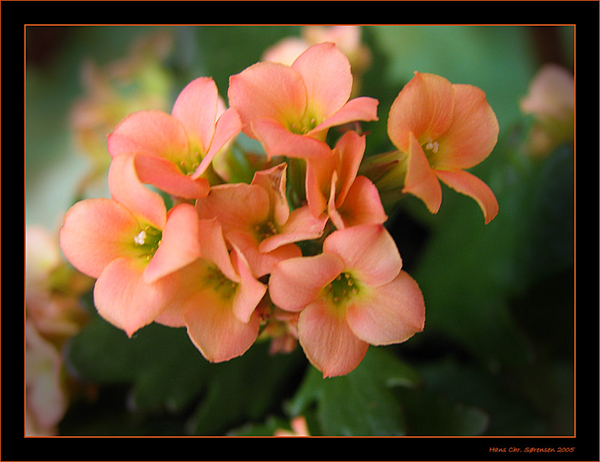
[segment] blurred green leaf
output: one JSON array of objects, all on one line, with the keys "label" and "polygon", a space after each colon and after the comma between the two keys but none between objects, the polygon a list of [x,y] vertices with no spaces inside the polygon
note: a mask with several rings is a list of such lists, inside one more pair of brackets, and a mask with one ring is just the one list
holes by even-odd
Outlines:
[{"label": "blurred green leaf", "polygon": [[415,390],[403,390],[401,396],[402,401],[406,412],[407,426],[410,435],[429,436],[476,436],[484,433],[489,424],[489,417],[487,413],[479,408],[458,403],[450,402],[439,395]]},{"label": "blurred green leaf", "polygon": [[288,388],[294,389],[299,368],[304,368],[305,360],[299,349],[289,354],[269,355],[267,342],[256,344],[242,356],[223,363],[211,365],[211,377],[206,394],[190,420],[189,427],[191,433],[197,435],[218,435],[244,422],[263,419],[289,393]]},{"label": "blurred green leaf", "polygon": [[524,212],[531,224],[526,244],[527,248],[522,250],[526,254],[528,266],[531,275],[530,280],[534,281],[551,275],[559,271],[572,267],[574,262],[574,208],[575,200],[574,193],[575,189],[574,154],[573,145],[566,144],[558,147],[545,158],[540,165],[536,165],[530,180],[530,196]]},{"label": "blurred green leaf", "polygon": [[243,356],[221,364],[211,364],[204,359],[189,339],[184,329],[176,329],[154,324],[141,329],[130,339],[122,332],[96,316],[89,326],[73,339],[69,348],[69,363],[80,377],[99,384],[131,384],[133,411],[164,410],[175,412],[182,411],[199,399],[199,403],[188,423],[187,430],[193,434],[218,435],[246,420],[257,420],[265,417],[267,411],[285,395],[287,386],[294,387],[294,376],[305,363],[300,351],[286,355],[269,356],[267,343],[261,343],[254,346]]},{"label": "blurred green leaf", "polygon": [[390,389],[399,386],[407,387],[416,386],[420,381],[420,377],[415,370],[395,357],[383,348],[370,347],[361,364],[352,372],[345,376],[323,379],[321,372],[314,368],[310,368],[300,388],[288,408],[290,415],[295,416],[305,413],[315,403],[317,407],[316,414],[324,434],[330,436],[349,436],[404,435],[406,431],[402,407]]},{"label": "blurred green leaf", "polygon": [[121,331],[115,328],[96,315],[91,323],[70,342],[68,353],[68,361],[77,374],[86,380],[102,384],[120,384],[131,383],[133,403],[137,408],[181,410],[186,407],[202,390],[207,379],[210,375],[210,364],[203,358],[190,341],[184,329],[176,329],[154,324],[146,327],[139,331],[130,339]]},{"label": "blurred green leaf", "polygon": [[[514,383],[515,379],[514,375],[496,372],[477,366],[473,363],[461,362],[451,356],[443,359],[420,364],[419,369],[423,375],[425,385],[422,390],[430,395],[430,400],[444,402],[443,406],[450,408],[460,402],[463,408],[475,409],[479,412],[485,414],[486,426],[473,434],[479,434],[484,430],[486,435],[541,435],[548,431],[548,427],[542,415],[536,411],[526,395]],[[412,398],[418,402],[418,394]],[[415,403],[414,412],[418,411]],[[524,370],[530,370],[528,365]],[[416,425],[425,423],[421,422]]]}]

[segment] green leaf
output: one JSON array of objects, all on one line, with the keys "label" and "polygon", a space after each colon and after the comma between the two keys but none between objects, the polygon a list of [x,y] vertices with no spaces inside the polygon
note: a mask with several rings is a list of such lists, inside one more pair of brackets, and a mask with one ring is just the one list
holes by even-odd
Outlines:
[{"label": "green leaf", "polygon": [[323,379],[322,374],[314,368],[310,368],[300,388],[289,405],[288,411],[293,416],[303,414],[310,410],[312,403],[317,405],[316,415],[324,434],[331,436],[364,436],[387,435],[403,435],[406,431],[402,407],[390,389],[397,386],[411,387],[419,384],[420,378],[416,371],[382,348],[370,347],[365,357],[359,366],[346,376]]},{"label": "green leaf", "polygon": [[525,212],[528,216],[528,220],[531,224],[525,245],[522,251],[526,258],[531,281],[535,281],[553,274],[564,269],[572,268],[574,261],[574,212],[575,196],[574,148],[572,144],[561,145],[547,156],[533,171],[530,182],[530,190]]},{"label": "green leaf", "polygon": [[[418,369],[422,372],[425,384],[424,391],[429,397],[429,401],[436,400],[448,409],[458,403],[465,408],[484,410],[489,424],[484,429],[486,435],[539,435],[548,434],[548,428],[541,415],[537,413],[526,395],[518,386],[519,377],[508,371],[491,371],[486,368],[463,362],[451,357],[445,359],[427,362],[420,365]],[[419,410],[416,402],[413,411],[419,415],[409,417],[409,427],[415,431],[412,426],[413,418],[420,419],[423,410]],[[531,366],[522,367],[524,376],[534,375]],[[546,410],[551,410],[554,405],[550,402],[546,402]],[[548,385],[538,383],[538,393]],[[426,424],[426,422],[418,422],[417,426]],[[419,401],[419,396],[414,396],[414,400]]]},{"label": "green leaf", "polygon": [[176,329],[154,324],[141,329],[130,339],[121,331],[115,328],[100,317],[96,315],[87,327],[71,341],[68,351],[69,364],[75,370],[76,374],[87,380],[100,384],[117,384],[132,383],[133,403],[137,408],[167,408],[171,410],[182,410],[200,393],[209,373],[210,365],[201,355],[190,341],[184,329]]},{"label": "green leaf", "polygon": [[299,371],[305,364],[305,359],[299,349],[289,354],[269,355],[268,350],[268,343],[257,343],[242,356],[223,363],[211,365],[211,378],[207,385],[207,392],[189,422],[189,427],[192,434],[201,435],[219,435],[233,427],[248,421],[264,419],[269,412],[274,409],[278,410],[278,404],[295,386],[295,379]]},{"label": "green leaf", "polygon": [[474,436],[483,434],[488,426],[490,419],[488,414],[479,408],[449,401],[439,395],[415,390],[402,390],[401,398],[406,410],[407,427],[410,435],[429,436]]},{"label": "green leaf", "polygon": [[190,341],[184,329],[176,329],[154,324],[141,329],[131,339],[96,315],[92,321],[70,344],[68,354],[69,364],[79,377],[101,385],[118,384],[130,384],[133,412],[152,411],[181,412],[196,405],[185,430],[193,434],[218,435],[243,422],[262,419],[286,396],[293,393],[296,375],[305,367],[305,360],[300,350],[287,355],[269,355],[267,342],[255,345],[243,356],[224,363],[212,364],[206,361]]}]

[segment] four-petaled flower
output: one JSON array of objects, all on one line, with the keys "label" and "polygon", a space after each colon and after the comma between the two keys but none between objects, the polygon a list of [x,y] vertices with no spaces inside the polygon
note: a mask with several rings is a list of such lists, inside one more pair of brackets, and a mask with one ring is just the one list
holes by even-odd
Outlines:
[{"label": "four-petaled flower", "polygon": [[270,169],[257,172],[251,184],[227,184],[213,187],[207,197],[198,200],[196,205],[200,218],[218,218],[223,227],[226,238],[240,249],[249,261],[254,274],[259,277],[270,273],[274,265],[284,259],[301,256],[301,250],[294,242],[319,238],[322,234],[326,221],[326,216],[313,218],[307,206],[298,208],[290,213],[286,193],[286,178],[287,164],[283,163]]},{"label": "four-petaled flower", "polygon": [[317,256],[294,258],[280,262],[273,271],[269,283],[269,291],[272,301],[281,308],[290,311],[300,311],[297,328],[300,343],[310,361],[327,377],[347,374],[357,367],[365,355],[369,345],[385,345],[403,342],[424,328],[425,308],[421,292],[417,284],[402,268],[402,260],[392,238],[382,225],[361,225],[335,231],[326,238],[323,245],[323,253]]},{"label": "four-petaled flower", "polygon": [[407,155],[406,173],[403,191],[419,197],[433,214],[438,212],[442,199],[442,192],[439,180],[456,190],[475,199],[483,211],[486,225],[498,214],[498,203],[491,189],[481,180],[465,170],[482,162],[492,151],[496,143],[499,129],[497,119],[482,90],[470,85],[452,84],[444,78],[436,75],[416,72],[412,80],[404,87],[391,106],[388,122],[388,135],[398,150]]},{"label": "four-petaled flower", "polygon": [[138,179],[134,167],[135,155],[123,155],[112,160],[109,175],[109,186],[112,198],[87,199],[77,203],[67,212],[60,234],[60,245],[67,259],[82,273],[97,279],[94,288],[94,302],[99,313],[112,324],[122,329],[130,336],[140,328],[154,321],[170,302],[178,287],[178,270],[192,262],[200,255],[198,241],[194,231],[197,227],[198,221],[194,207],[189,204],[181,204],[174,207],[168,212],[160,195],[147,189]]},{"label": "four-petaled flower", "polygon": [[298,158],[327,157],[332,152],[324,140],[329,128],[355,121],[376,121],[378,100],[368,97],[360,97],[349,100],[352,89],[352,76],[348,59],[333,43],[322,43],[311,47],[299,56],[291,66],[270,62],[260,62],[231,77],[228,93],[230,105],[238,111],[243,124],[243,130],[249,137],[260,140],[268,157],[279,155]]},{"label": "four-petaled flower", "polygon": [[149,183],[176,197],[195,198],[207,196],[210,186],[209,181],[206,177],[211,162],[217,153],[241,131],[241,122],[235,109],[226,109],[219,97],[216,85],[212,79],[203,77],[196,79],[185,87],[176,100],[171,115],[161,111],[149,110],[135,112],[123,119],[108,137],[108,149],[113,158],[125,153],[137,152],[136,169],[141,180],[145,183]]},{"label": "four-petaled flower", "polygon": [[243,354],[254,344],[259,332],[260,317],[256,308],[265,294],[267,287],[255,278],[243,254],[236,247],[229,253],[223,235],[221,226],[216,219],[198,221],[197,232],[194,236],[199,242],[201,256],[192,263],[180,271],[181,287],[178,300],[165,310],[156,322],[175,327],[186,327],[190,338],[205,358],[212,362],[223,362]]}]

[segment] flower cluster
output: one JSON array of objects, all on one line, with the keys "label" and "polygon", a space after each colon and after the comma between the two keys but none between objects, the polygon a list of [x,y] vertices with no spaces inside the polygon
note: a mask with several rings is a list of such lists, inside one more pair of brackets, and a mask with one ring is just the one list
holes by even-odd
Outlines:
[{"label": "flower cluster", "polygon": [[[376,183],[360,172],[366,147],[366,135],[354,130],[360,122],[378,121],[376,98],[351,96],[353,80],[349,59],[332,42],[312,45],[290,64],[262,61],[230,77],[227,109],[212,78],[198,77],[181,91],[170,114],[155,110],[144,110],[127,115],[108,137],[108,149],[112,158],[109,173],[110,198],[86,199],[74,205],[66,214],[60,237],[62,251],[78,270],[96,279],[93,298],[101,316],[130,335],[151,322],[186,328],[190,339],[210,362],[226,361],[245,353],[258,338],[272,337],[272,351],[290,351],[299,342],[310,362],[327,376],[346,375],[360,363],[370,345],[386,345],[405,341],[424,328],[425,304],[417,283],[402,268],[402,260],[394,241],[384,226],[387,217]],[[417,73],[392,105],[387,130],[396,149],[393,160],[378,164],[377,155],[368,166],[380,177],[394,178],[396,188],[419,197],[434,214],[442,202],[439,180],[477,200],[488,223],[498,212],[494,195],[483,182],[464,170],[482,161],[491,152],[497,137],[497,121],[481,90],[465,85],[453,85],[441,77]],[[264,150],[248,183],[229,182],[235,175],[235,163],[221,161],[241,147],[235,142],[241,135],[258,141]]]}]

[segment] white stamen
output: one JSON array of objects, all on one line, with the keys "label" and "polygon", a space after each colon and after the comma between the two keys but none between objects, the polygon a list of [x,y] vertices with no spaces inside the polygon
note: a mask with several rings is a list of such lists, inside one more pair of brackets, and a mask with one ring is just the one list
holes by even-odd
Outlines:
[{"label": "white stamen", "polygon": [[134,242],[138,245],[143,245],[145,242],[146,237],[146,233],[143,229],[134,239]]},{"label": "white stamen", "polygon": [[437,153],[439,148],[439,142],[429,141],[426,146],[427,151],[428,150],[430,150],[434,153]]}]

